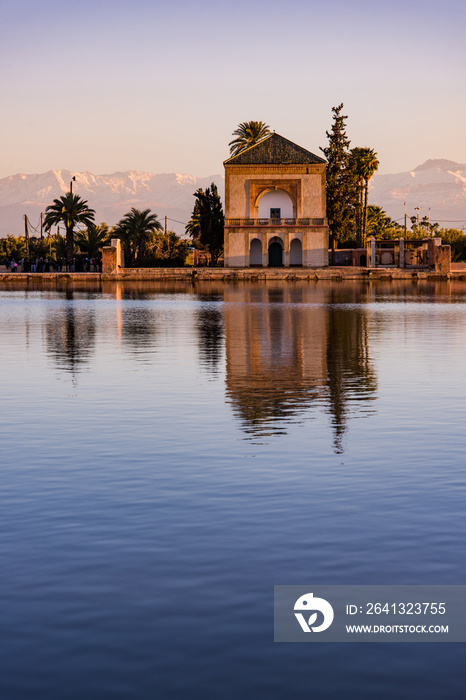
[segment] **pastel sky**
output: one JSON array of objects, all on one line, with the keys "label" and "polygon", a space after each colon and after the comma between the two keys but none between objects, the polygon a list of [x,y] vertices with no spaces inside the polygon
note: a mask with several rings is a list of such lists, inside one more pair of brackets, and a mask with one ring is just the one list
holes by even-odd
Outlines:
[{"label": "pastel sky", "polygon": [[1,141],[0,178],[17,173],[37,173],[59,168],[103,174],[134,169],[157,173],[177,172],[205,176],[222,172],[232,132],[242,120],[263,120],[281,135],[318,154],[326,142],[325,131],[331,127],[331,107],[343,102],[351,146],[370,146],[378,152],[381,173],[408,171],[429,158],[446,158],[466,163],[466,2],[462,0],[281,0],[169,0],[76,0],[2,0],[0,7],[0,125]]}]

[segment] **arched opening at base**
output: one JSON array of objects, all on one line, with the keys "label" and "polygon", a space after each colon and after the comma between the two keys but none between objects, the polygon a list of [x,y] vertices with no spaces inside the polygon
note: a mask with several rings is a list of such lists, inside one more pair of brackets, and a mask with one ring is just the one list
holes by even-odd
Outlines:
[{"label": "arched opening at base", "polygon": [[249,267],[257,267],[262,266],[262,244],[260,240],[256,238],[252,240],[250,244],[249,259]]},{"label": "arched opening at base", "polygon": [[273,238],[269,245],[268,252],[268,267],[283,267],[283,245],[281,239],[277,238]]},{"label": "arched opening at base", "polygon": [[292,239],[290,246],[290,266],[293,267],[302,266],[303,262],[302,253],[302,242],[298,239]]}]

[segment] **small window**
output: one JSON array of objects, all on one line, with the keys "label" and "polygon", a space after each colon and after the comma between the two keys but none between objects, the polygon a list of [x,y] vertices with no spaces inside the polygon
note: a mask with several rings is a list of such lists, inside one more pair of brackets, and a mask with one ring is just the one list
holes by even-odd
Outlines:
[{"label": "small window", "polygon": [[280,219],[281,217],[281,209],[279,208],[271,208],[270,211],[270,218],[273,219]]}]

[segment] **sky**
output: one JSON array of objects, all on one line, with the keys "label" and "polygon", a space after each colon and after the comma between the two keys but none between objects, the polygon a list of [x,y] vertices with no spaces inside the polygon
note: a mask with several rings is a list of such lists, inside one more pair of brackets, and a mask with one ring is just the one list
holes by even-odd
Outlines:
[{"label": "sky", "polygon": [[332,107],[343,103],[351,146],[369,146],[379,154],[379,173],[395,173],[412,169],[430,158],[445,158],[466,164],[466,2],[462,0],[372,0],[237,0],[130,0],[81,0],[69,3],[59,0],[0,0],[0,131],[1,137],[0,178],[18,173],[33,174],[58,169],[105,174],[133,169],[155,173],[186,173],[201,177],[222,173],[234,129],[243,121],[261,120],[288,139],[319,155],[332,121]]}]

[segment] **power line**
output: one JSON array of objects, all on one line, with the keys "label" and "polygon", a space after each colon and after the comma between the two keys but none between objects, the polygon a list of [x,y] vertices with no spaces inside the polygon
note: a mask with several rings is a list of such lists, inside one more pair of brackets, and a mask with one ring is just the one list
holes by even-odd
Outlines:
[{"label": "power line", "polygon": [[179,223],[186,226],[187,225],[189,225],[185,222],[183,222],[170,218],[171,217],[167,217],[167,220],[173,221],[174,222]]},{"label": "power line", "polygon": [[[447,220],[435,219],[436,222],[441,223],[466,223],[466,219],[464,220]],[[404,217],[392,221],[398,222],[401,220],[402,222]]]}]

